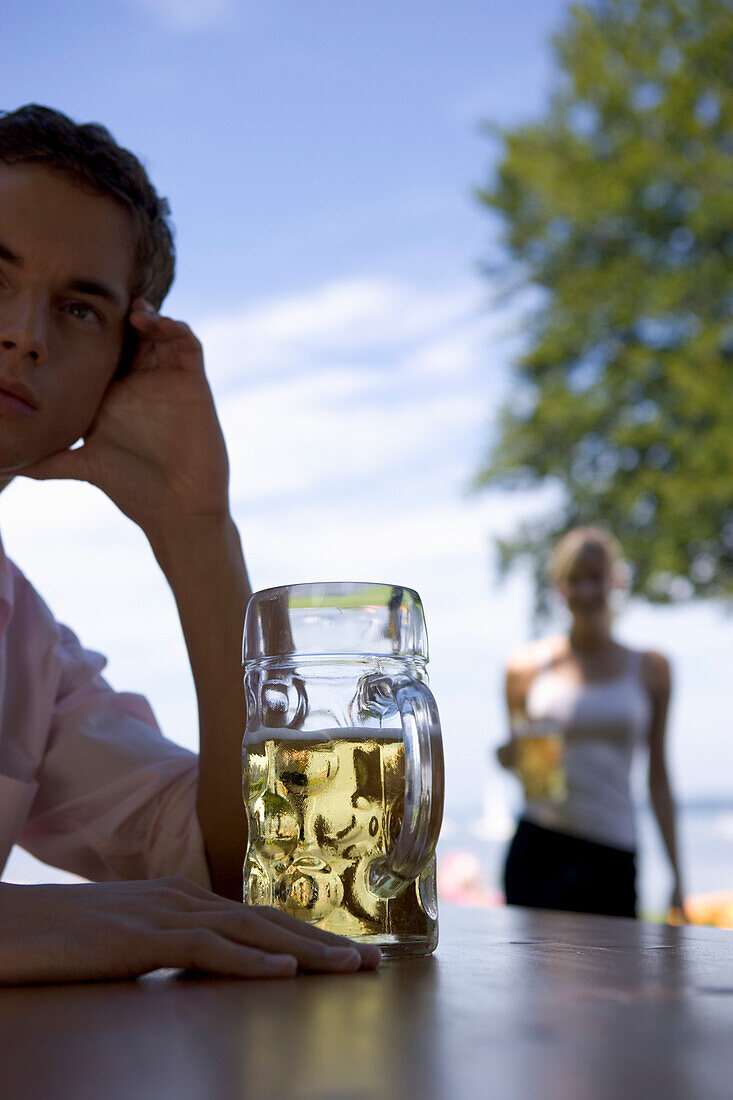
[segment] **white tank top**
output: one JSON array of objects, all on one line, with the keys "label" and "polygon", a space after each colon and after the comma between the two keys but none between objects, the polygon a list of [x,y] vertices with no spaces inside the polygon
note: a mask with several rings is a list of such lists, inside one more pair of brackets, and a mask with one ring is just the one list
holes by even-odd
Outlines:
[{"label": "white tank top", "polygon": [[528,718],[550,720],[564,735],[564,762],[567,798],[558,804],[547,800],[527,800],[524,817],[536,824],[629,851],[636,847],[636,831],[630,788],[630,769],[634,747],[647,739],[651,715],[651,701],[640,677],[641,652],[629,650],[625,667],[621,674],[611,679],[587,683],[574,683],[555,670],[551,656],[535,675],[528,692],[526,706]]}]

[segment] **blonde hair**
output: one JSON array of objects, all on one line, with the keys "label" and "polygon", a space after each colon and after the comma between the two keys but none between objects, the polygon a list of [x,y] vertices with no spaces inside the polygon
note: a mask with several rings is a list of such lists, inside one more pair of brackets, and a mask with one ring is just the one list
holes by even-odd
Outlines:
[{"label": "blonde hair", "polygon": [[609,575],[615,576],[621,569],[621,545],[613,534],[603,528],[595,526],[582,526],[570,530],[558,542],[555,546],[550,559],[549,574],[551,581],[555,584],[566,580],[583,553],[590,549],[602,555],[608,566]]}]

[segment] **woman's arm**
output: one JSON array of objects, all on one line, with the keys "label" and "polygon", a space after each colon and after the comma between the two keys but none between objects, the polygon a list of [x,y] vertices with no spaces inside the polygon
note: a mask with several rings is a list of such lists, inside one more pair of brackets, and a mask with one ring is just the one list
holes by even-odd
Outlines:
[{"label": "woman's arm", "polygon": [[673,875],[672,907],[681,911],[684,916],[682,882],[677,845],[675,804],[671,790],[666,762],[666,739],[667,717],[671,688],[670,664],[662,654],[650,651],[644,654],[643,676],[652,701],[652,715],[649,733],[649,790],[652,805],[669,859]]},{"label": "woman's arm", "polygon": [[506,769],[512,769],[515,763],[515,739],[513,731],[516,726],[518,718],[523,718],[525,714],[527,692],[534,673],[534,662],[529,660],[525,650],[521,650],[510,656],[507,662],[505,677],[505,696],[509,719],[510,736],[508,741],[497,748],[496,755],[499,764]]}]

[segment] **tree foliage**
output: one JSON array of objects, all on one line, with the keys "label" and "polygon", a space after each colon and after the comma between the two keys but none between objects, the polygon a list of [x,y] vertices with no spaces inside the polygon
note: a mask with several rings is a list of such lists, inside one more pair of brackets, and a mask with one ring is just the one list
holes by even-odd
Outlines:
[{"label": "tree foliage", "polygon": [[733,595],[733,6],[725,0],[604,0],[571,8],[566,25],[554,41],[562,76],[544,119],[500,134],[502,149],[496,177],[478,198],[501,217],[509,264],[520,284],[539,288],[539,307],[527,320],[527,347],[516,363],[511,397],[501,412],[497,439],[476,483],[519,487],[558,484],[564,502],[558,513],[535,517],[499,546],[505,567],[531,554],[540,579],[551,542],[575,523],[601,522],[619,536],[632,569],[632,590],[656,601]]}]

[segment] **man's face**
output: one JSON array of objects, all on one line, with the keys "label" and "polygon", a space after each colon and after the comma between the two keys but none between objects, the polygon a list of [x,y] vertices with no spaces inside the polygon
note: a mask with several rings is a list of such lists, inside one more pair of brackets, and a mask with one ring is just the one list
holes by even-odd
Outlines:
[{"label": "man's face", "polygon": [[126,209],[111,198],[87,192],[62,174],[37,165],[0,165],[0,479],[5,479],[26,465],[70,446],[87,431],[118,365],[130,302],[134,262],[134,224]]}]

